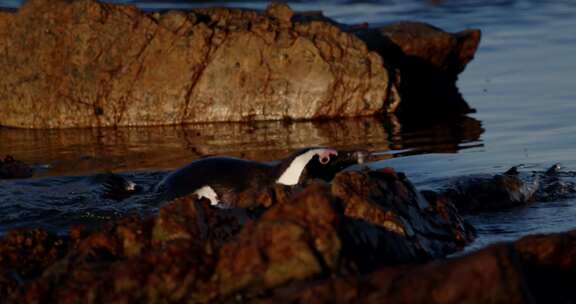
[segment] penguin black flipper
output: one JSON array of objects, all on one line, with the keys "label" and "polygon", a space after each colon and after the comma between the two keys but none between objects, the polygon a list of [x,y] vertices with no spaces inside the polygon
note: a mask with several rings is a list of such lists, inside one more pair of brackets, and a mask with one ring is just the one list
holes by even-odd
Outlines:
[{"label": "penguin black flipper", "polygon": [[102,191],[101,197],[108,199],[118,200],[122,200],[127,198],[141,191],[142,188],[126,178],[120,175],[112,173],[107,173],[102,176]]}]

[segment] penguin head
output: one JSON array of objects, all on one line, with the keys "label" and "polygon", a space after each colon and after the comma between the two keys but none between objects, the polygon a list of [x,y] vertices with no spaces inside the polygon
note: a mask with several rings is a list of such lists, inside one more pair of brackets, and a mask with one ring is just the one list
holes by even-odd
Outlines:
[{"label": "penguin head", "polygon": [[361,164],[366,161],[369,155],[368,151],[345,151],[328,148],[307,148],[298,151],[282,162],[280,174],[277,183],[288,185],[295,185],[305,180],[317,178],[327,181],[332,180],[337,173],[352,165]]},{"label": "penguin head", "polygon": [[327,181],[331,181],[337,173],[351,166],[364,163],[368,158],[370,154],[366,151],[358,150],[354,151],[338,150],[336,154],[332,154],[328,157],[324,155],[317,155],[312,158],[306,167],[303,173],[302,180],[318,178]]}]

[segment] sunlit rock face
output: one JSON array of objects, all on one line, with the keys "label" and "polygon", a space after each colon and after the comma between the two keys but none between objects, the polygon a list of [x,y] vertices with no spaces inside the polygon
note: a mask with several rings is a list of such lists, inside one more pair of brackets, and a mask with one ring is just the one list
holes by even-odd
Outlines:
[{"label": "sunlit rock face", "polygon": [[[28,128],[46,128],[165,125],[199,122],[310,119],[375,115],[380,113],[411,109],[413,113],[446,112],[464,113],[471,110],[459,94],[455,85],[456,77],[473,57],[480,39],[480,31],[473,30],[450,34],[422,23],[401,23],[378,29],[366,29],[336,23],[318,13],[306,12],[296,14],[285,4],[272,4],[264,11],[217,8],[145,13],[132,6],[100,3],[94,0],[72,1],[30,0],[16,13],[0,12],[0,74],[0,102],[4,111],[0,112],[0,125]],[[440,104],[430,100],[443,100]]]},{"label": "sunlit rock face", "polygon": [[190,122],[301,119],[371,115],[386,110],[386,105],[396,101],[388,73],[379,55],[367,49],[365,43],[355,36],[341,31],[339,27],[324,21],[291,22],[292,11],[286,6],[272,4],[266,12],[229,9],[200,9],[187,12],[144,13],[131,6],[105,4],[94,1],[62,1],[30,0],[16,14],[1,13],[0,44],[2,51],[0,58],[0,101],[3,110],[0,114],[0,125],[31,128],[91,127],[177,124]]}]

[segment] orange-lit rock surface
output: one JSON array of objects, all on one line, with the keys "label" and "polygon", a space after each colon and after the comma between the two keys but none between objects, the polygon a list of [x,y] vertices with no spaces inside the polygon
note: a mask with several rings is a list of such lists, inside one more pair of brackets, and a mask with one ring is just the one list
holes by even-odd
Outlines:
[{"label": "orange-lit rock surface", "polygon": [[1,125],[34,128],[58,128],[62,127],[178,124],[184,122],[233,121],[284,119],[301,119],[369,115],[382,111],[390,101],[389,76],[379,55],[369,51],[361,40],[325,22],[295,23],[290,22],[291,9],[280,5],[273,5],[264,13],[232,9],[200,9],[189,12],[144,13],[131,6],[106,4],[91,0],[75,1],[30,0],[14,15],[2,14],[0,72],[5,76],[0,81]]},{"label": "orange-lit rock surface", "polygon": [[[370,47],[351,30],[326,18],[306,18],[296,14],[286,5],[272,3],[265,12],[221,8],[145,13],[132,6],[100,3],[94,0],[68,1],[29,0],[15,13],[0,12],[0,19],[0,82],[0,125],[28,128],[44,128],[163,125],[199,122],[270,120],[362,116],[395,111],[403,98],[399,89],[403,81],[404,61],[375,48]],[[411,32],[420,30],[403,26],[409,35],[393,35],[394,40],[408,55],[424,53],[423,60],[440,65],[452,74],[460,72],[473,55],[479,40],[479,33],[468,40],[433,40],[412,46]],[[455,77],[447,79],[454,86]]]}]

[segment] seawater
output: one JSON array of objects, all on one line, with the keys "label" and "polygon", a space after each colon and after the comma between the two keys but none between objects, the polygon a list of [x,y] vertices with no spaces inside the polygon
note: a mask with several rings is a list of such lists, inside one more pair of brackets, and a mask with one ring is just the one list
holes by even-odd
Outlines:
[{"label": "seawater", "polygon": [[[107,171],[122,172],[146,185],[152,185],[168,170],[181,166],[198,157],[215,154],[225,154],[263,160],[280,158],[291,150],[310,145],[328,145],[349,148],[367,148],[390,153],[391,158],[371,164],[375,168],[389,166],[405,172],[419,188],[433,188],[441,179],[480,173],[498,174],[513,165],[523,164],[531,170],[542,170],[555,163],[560,163],[568,170],[576,170],[576,123],[576,2],[528,0],[342,1],[288,1],[295,11],[322,10],[325,15],[344,23],[367,23],[377,26],[400,20],[424,21],[449,31],[457,31],[467,28],[481,28],[482,42],[475,58],[461,75],[458,84],[463,95],[477,113],[452,121],[439,121],[431,117],[430,122],[418,124],[404,124],[393,119],[360,119],[329,122],[268,122],[249,124],[213,124],[179,127],[44,131],[0,129],[0,155],[10,154],[36,165],[38,173],[35,179],[14,181],[0,181],[0,233],[14,227],[40,226],[62,233],[73,223],[95,223],[132,212],[146,212],[151,207],[132,202],[120,205],[98,199],[98,184],[92,175]],[[475,249],[497,241],[510,240],[529,234],[570,230],[576,228],[576,199],[559,202],[536,203],[528,207],[468,217],[478,230],[479,238],[470,248]],[[108,1],[134,4],[146,10],[185,9],[202,6],[229,6],[262,9],[267,5],[262,1],[142,1]],[[17,8],[23,1],[0,1],[0,7]]]}]

